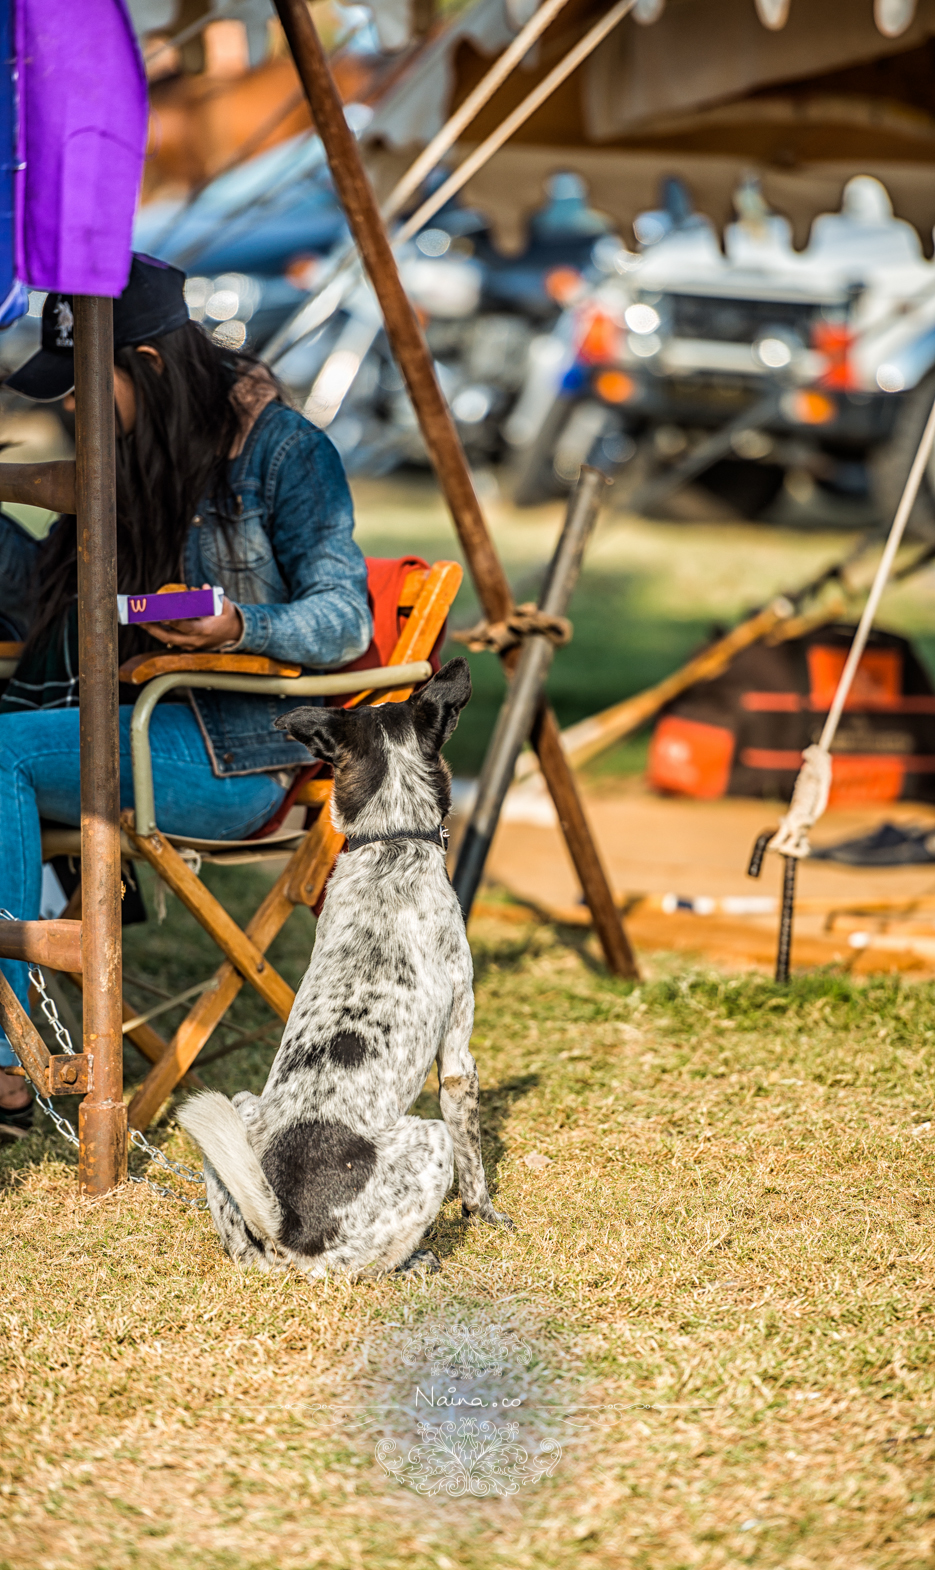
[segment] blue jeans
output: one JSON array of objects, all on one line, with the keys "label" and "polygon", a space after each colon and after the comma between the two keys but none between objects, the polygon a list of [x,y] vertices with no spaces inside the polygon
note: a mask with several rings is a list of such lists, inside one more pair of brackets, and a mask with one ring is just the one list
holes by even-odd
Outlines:
[{"label": "blue jeans", "polygon": [[[0,906],[21,920],[39,917],[42,873],[41,862],[40,817],[76,827],[80,823],[79,714],[75,708],[0,715]],[[168,834],[189,834],[196,838],[237,839],[248,837],[274,815],[286,791],[270,774],[254,774],[220,779],[214,775],[195,716],[186,703],[165,704],[155,709],[150,726],[157,824]],[[134,806],[130,749],[131,706],[120,707],[120,804],[122,810]],[[27,965],[2,959],[0,967],[25,1007],[28,994]],[[0,1067],[18,1061],[0,1030]]]}]

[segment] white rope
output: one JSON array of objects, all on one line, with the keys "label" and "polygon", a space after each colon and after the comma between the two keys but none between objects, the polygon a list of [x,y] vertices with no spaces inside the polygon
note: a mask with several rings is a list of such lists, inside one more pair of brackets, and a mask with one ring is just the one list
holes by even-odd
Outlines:
[{"label": "white rope", "polygon": [[896,512],[892,527],[818,743],[806,749],[790,806],[768,848],[787,856],[803,858],[810,854],[808,832],[825,811],[830,790],[832,770],[830,750],[885,588],[935,442],[935,405],[931,409]]}]

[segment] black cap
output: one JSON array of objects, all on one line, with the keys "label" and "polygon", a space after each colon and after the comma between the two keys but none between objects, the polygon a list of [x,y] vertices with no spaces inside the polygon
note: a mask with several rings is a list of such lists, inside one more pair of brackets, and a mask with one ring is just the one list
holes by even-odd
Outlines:
[{"label": "black cap", "polygon": [[[149,256],[134,252],[128,282],[122,294],[113,302],[114,350],[144,343],[174,330],[190,320],[183,290],[186,275],[176,267]],[[73,300],[71,295],[49,293],[43,306],[41,349],[5,380],[5,386],[35,401],[55,402],[74,388]]]}]

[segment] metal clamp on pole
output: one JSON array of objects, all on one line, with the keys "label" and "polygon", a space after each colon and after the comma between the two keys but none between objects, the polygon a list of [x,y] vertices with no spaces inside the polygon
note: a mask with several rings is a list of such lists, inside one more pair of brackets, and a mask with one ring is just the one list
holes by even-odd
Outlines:
[{"label": "metal clamp on pole", "polygon": [[[783,856],[784,867],[775,976],[776,984],[786,985],[789,980],[798,857],[793,856]],[[747,871],[750,877],[759,878],[767,849],[777,833],[777,829],[769,829],[759,835],[753,847]]]},{"label": "metal clamp on pole", "polygon": [[[461,846],[453,882],[465,919],[470,913],[503,804],[521,748],[530,735],[541,694],[554,654],[554,642],[542,632],[526,636],[483,764],[474,810]],[[595,523],[606,482],[605,476],[595,468],[584,467],[569,503],[565,523],[540,596],[539,611],[547,618],[563,616],[577,581],[585,548]]]}]

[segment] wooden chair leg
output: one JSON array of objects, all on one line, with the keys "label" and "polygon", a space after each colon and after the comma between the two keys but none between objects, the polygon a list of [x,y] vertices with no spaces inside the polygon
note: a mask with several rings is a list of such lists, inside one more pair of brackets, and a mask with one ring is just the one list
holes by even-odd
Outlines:
[{"label": "wooden chair leg", "polygon": [[[213,986],[203,993],[177,1030],[167,1051],[143,1082],[130,1103],[128,1115],[130,1128],[146,1129],[191,1066],[243,986],[244,978],[228,960],[216,972]],[[246,927],[245,935],[260,953],[265,952],[297,904],[316,905],[344,840],[333,828],[328,813],[324,810]]]},{"label": "wooden chair leg", "polygon": [[262,952],[239,926],[195,874],[175,848],[159,832],[146,837],[136,833],[131,813],[125,813],[122,820],[124,828],[136,847],[214,940],[230,962],[256,989],[283,1021],[287,1019],[294,1000],[292,989],[264,958]]},{"label": "wooden chair leg", "polygon": [[[170,1043],[163,1037],[148,1023],[143,1023],[124,1033],[142,1055],[151,1064],[158,1063],[169,1049]],[[182,1081],[186,1088],[196,1089],[205,1088],[204,1083],[195,1072],[187,1072]],[[79,991],[83,990],[83,976],[79,973],[63,972],[65,976]],[[136,1016],[138,1010],[133,1008],[124,998],[122,1002],[122,1014],[124,1022]]]}]

